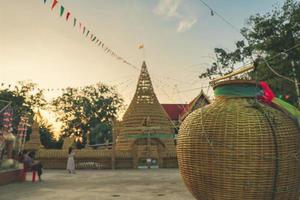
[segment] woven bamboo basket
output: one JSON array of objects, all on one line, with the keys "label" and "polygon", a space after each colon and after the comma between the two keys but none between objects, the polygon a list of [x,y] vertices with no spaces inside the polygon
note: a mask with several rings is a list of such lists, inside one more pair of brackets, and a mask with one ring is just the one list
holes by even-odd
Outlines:
[{"label": "woven bamboo basket", "polygon": [[[300,135],[299,130],[295,123],[282,112],[267,105],[257,102],[254,97],[242,97],[218,96],[214,103],[199,109],[190,114],[181,125],[178,139],[177,152],[179,166],[182,177],[187,187],[196,199],[202,200],[298,200],[299,194],[300,172]],[[250,88],[256,87],[255,83],[247,81],[224,81],[215,86],[214,89],[221,88],[227,85],[236,85]]]}]

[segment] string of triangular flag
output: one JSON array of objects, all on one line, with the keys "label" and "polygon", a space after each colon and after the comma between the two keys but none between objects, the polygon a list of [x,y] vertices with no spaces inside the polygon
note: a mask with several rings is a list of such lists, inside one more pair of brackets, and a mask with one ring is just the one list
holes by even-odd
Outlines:
[{"label": "string of triangular flag", "polygon": [[[79,90],[84,88],[87,86],[82,86],[78,87],[73,87],[57,88],[36,88],[33,90],[41,90],[45,92],[50,92],[63,91],[61,92],[67,91],[68,88],[77,89]],[[0,91],[3,90],[18,90],[21,86],[17,84],[7,83],[1,83],[0,86]]]},{"label": "string of triangular flag", "polygon": [[140,69],[122,57],[118,55],[118,54],[105,44],[103,40],[95,34],[90,31],[78,18],[72,15],[71,11],[68,10],[61,4],[56,0],[43,0],[43,4],[47,5],[49,1],[49,5],[51,5],[51,10],[53,10],[59,7],[59,13],[60,17],[64,17],[67,22],[71,20],[72,17],[73,28],[74,27],[78,27],[82,35],[86,37],[87,38],[98,47],[103,49],[105,53],[109,54],[110,55],[125,64],[128,65],[136,70]]}]

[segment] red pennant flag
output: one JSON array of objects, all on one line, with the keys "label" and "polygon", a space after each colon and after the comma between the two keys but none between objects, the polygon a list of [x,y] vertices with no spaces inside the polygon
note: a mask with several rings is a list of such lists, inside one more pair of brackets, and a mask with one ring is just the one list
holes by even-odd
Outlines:
[{"label": "red pennant flag", "polygon": [[53,0],[53,2],[51,7],[52,11],[57,4],[59,2],[57,0]]},{"label": "red pennant flag", "polygon": [[68,12],[66,16],[66,20],[67,22],[70,16],[70,12]]}]

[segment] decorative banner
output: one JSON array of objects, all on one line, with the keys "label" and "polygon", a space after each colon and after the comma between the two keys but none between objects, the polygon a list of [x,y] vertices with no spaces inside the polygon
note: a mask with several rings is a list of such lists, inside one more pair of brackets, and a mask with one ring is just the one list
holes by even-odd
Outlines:
[{"label": "decorative banner", "polygon": [[75,18],[74,17],[73,26],[76,26],[77,19]]},{"label": "decorative banner", "polygon": [[61,18],[64,12],[64,6],[61,5],[60,12],[60,16]]},{"label": "decorative banner", "polygon": [[[105,53],[109,53],[112,56],[126,64],[139,71],[140,69],[134,65],[124,59],[113,51],[108,47],[106,45],[104,48],[104,42],[99,39],[98,38],[93,32],[90,37],[90,40],[96,44],[103,49]],[[84,25],[82,34],[88,37],[90,33],[90,29],[86,32],[87,29]],[[60,7],[60,12],[59,14],[61,18],[63,16],[65,11],[65,8],[62,4]],[[58,0],[53,0],[51,7],[51,10],[53,10],[56,6],[58,2]],[[73,25],[74,27],[77,26],[77,18],[73,17]],[[72,13],[68,11],[66,15],[66,20],[67,22],[69,18],[71,14]],[[82,24],[83,23],[79,22],[79,30],[81,31]],[[143,44],[138,47],[140,48],[144,48]],[[44,4],[46,4],[46,1],[48,0],[44,0]],[[96,40],[97,38],[97,42]]]},{"label": "decorative banner", "polygon": [[66,21],[68,21],[70,14],[70,12],[67,12],[66,19]]},{"label": "decorative banner", "polygon": [[51,5],[51,9],[52,11],[57,4],[59,2],[57,0],[53,0],[52,7]]}]

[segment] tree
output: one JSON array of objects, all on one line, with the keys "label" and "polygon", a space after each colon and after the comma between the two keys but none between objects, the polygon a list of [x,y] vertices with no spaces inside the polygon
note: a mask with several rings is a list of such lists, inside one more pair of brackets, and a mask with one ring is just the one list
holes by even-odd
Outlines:
[{"label": "tree", "polygon": [[60,140],[56,140],[54,136],[54,134],[52,130],[52,126],[50,125],[45,121],[40,121],[39,123],[39,127],[40,139],[43,146],[47,149],[61,149],[63,142],[63,140],[61,136],[59,139]]},{"label": "tree", "polygon": [[[21,115],[22,116],[27,116],[29,120],[29,123],[32,124],[34,115],[34,110],[38,108],[42,108],[46,105],[46,101],[43,94],[43,90],[39,89],[36,84],[31,82],[25,81],[21,81],[13,88],[10,87],[3,90],[0,90],[0,99],[3,100],[12,102],[12,104],[11,104],[14,116],[13,117],[13,132],[17,134],[17,127],[19,123]],[[31,131],[31,130],[27,131],[30,135]]]},{"label": "tree", "polygon": [[107,142],[107,141],[110,142],[112,141],[112,126],[110,122],[106,123],[100,123],[96,124],[92,129],[91,127],[91,131],[90,138],[91,144],[101,144]]},{"label": "tree", "polygon": [[297,99],[295,85],[293,82],[274,74],[270,69],[267,64],[280,74],[286,77],[293,78],[293,74],[291,64],[293,62],[297,65],[296,70],[296,75],[297,79],[300,79],[300,27],[300,2],[296,2],[295,0],[287,0],[281,8],[275,7],[272,11],[262,15],[258,14],[254,15],[249,18],[247,26],[241,29],[241,33],[245,39],[235,43],[236,49],[229,51],[219,48],[215,48],[216,62],[213,62],[211,67],[199,76],[201,78],[209,77],[211,79],[218,75],[223,75],[232,72],[235,66],[254,61],[257,57],[262,57],[257,66],[257,70],[248,74],[252,79],[263,80],[269,84],[276,93],[286,98],[290,103],[295,104]]},{"label": "tree", "polygon": [[114,88],[105,85],[99,82],[98,84],[85,87],[81,89],[71,88],[67,88],[65,92],[59,97],[53,100],[52,104],[54,108],[54,110],[58,115],[58,120],[63,123],[62,130],[63,136],[67,137],[71,136],[75,136],[83,141],[83,144],[86,144],[87,136],[92,130],[96,130],[99,125],[109,127],[110,121],[116,117],[117,111],[121,108],[123,104],[123,100],[119,96],[119,95]]}]

